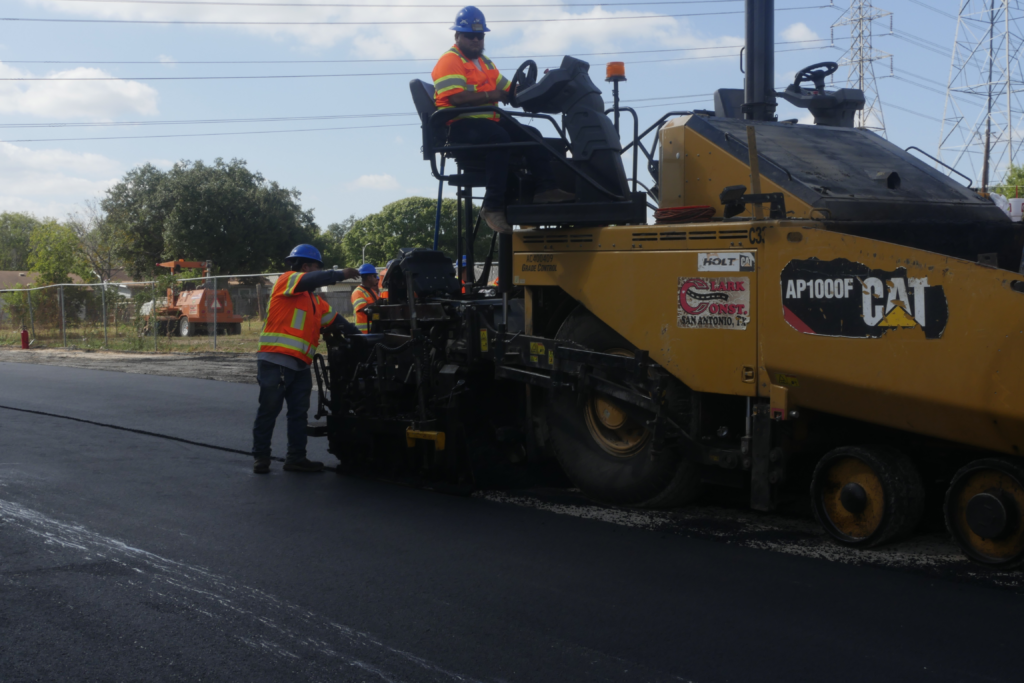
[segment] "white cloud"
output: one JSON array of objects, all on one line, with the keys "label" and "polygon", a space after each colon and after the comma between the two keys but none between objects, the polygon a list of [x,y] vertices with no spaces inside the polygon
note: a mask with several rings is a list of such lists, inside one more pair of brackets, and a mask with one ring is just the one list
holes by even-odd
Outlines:
[{"label": "white cloud", "polygon": [[818,40],[819,36],[805,24],[801,22],[797,22],[784,29],[780,34],[783,39],[788,42],[794,42]]},{"label": "white cloud", "polygon": [[177,63],[177,60],[170,56],[166,55],[161,55],[158,57],[158,61],[164,64],[173,65]]},{"label": "white cloud", "polygon": [[[0,114],[27,114],[32,116],[108,120],[119,114],[126,113],[153,115],[158,114],[156,90],[142,83],[118,79],[109,81],[86,81],[50,80],[64,78],[109,78],[110,74],[96,68],[77,68],[69,70],[54,72],[42,77],[48,80],[30,81],[0,81]],[[32,78],[33,74],[0,63],[0,78]]]},{"label": "white cloud", "polygon": [[399,184],[397,180],[389,174],[384,174],[380,175],[365,175],[361,176],[351,184],[354,188],[376,190],[391,190],[399,188]]},{"label": "white cloud", "polygon": [[[458,8],[443,9],[422,6],[422,0],[394,0],[381,7],[270,7],[207,5],[163,5],[152,3],[69,3],[52,0],[27,0],[58,15],[110,19],[275,22],[358,22],[350,25],[229,25],[218,29],[261,35],[277,40],[293,40],[307,47],[322,48],[340,44],[364,58],[437,57],[451,42],[450,22]],[[653,47],[714,47],[722,45],[739,46],[744,41],[738,36],[703,37],[683,18],[672,18],[649,11],[611,11],[598,7],[581,12],[569,10],[574,8],[536,7],[536,0],[506,0],[504,6],[486,10],[487,18],[492,25],[491,39],[499,38],[515,54],[552,54],[569,52],[570,47],[588,46],[609,49],[631,40],[644,40]],[[696,51],[686,56],[702,56],[704,52]],[[421,22],[398,25],[394,21]],[[718,55],[725,51],[716,50],[708,53]],[[631,19],[638,16],[653,17],[644,19]]]},{"label": "white cloud", "polygon": [[85,200],[97,197],[118,180],[121,167],[119,162],[98,154],[70,152],[58,149],[36,150],[0,141],[0,211],[27,211],[42,215],[61,217],[73,210]]}]

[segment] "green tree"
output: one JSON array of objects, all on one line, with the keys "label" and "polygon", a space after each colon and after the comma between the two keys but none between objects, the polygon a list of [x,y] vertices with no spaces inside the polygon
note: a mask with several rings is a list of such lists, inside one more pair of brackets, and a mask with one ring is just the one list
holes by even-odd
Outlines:
[{"label": "green tree", "polygon": [[91,273],[102,281],[110,280],[113,272],[121,267],[121,263],[116,253],[118,244],[115,233],[98,203],[94,201],[87,201],[83,211],[69,215],[66,225],[73,230],[78,239],[80,256],[88,266]]},{"label": "green tree", "polygon": [[990,188],[991,192],[1000,194],[1006,197],[1013,197],[1024,196],[1024,166],[1020,166],[1011,164],[1010,170],[1008,171],[1001,184]]},{"label": "green tree", "polygon": [[28,258],[28,268],[41,274],[37,284],[41,285],[67,283],[71,282],[70,274],[77,274],[87,281],[97,279],[90,271],[89,264],[83,259],[80,249],[78,237],[72,228],[51,219],[35,227],[30,236],[30,252]]},{"label": "green tree", "polygon": [[345,235],[353,226],[357,220],[353,214],[339,223],[335,222],[330,224],[311,242],[321,251],[326,266],[330,267],[336,265],[341,266],[347,263],[343,247],[343,240]]},{"label": "green tree", "polygon": [[0,216],[0,270],[27,270],[30,247],[30,236],[33,229],[39,225],[40,221],[30,214],[14,212],[2,212]]},{"label": "green tree", "polygon": [[286,189],[249,170],[243,160],[234,159],[229,164],[218,158],[211,166],[200,162],[179,162],[165,175],[160,188],[163,205],[170,207],[164,225],[164,258],[212,259],[216,269],[222,273],[256,273],[280,268],[284,257],[295,244],[311,242],[320,233],[311,211],[303,210],[299,203],[300,193],[294,189]]},{"label": "green tree", "polygon": [[164,222],[168,211],[159,192],[164,173],[149,163],[128,171],[122,180],[109,189],[100,203],[100,209],[106,213],[105,227],[115,256],[119,259],[132,277],[142,279],[155,275],[159,269],[156,264],[164,253]]},{"label": "green tree", "polygon": [[[343,265],[355,267],[361,263],[363,246],[369,243],[366,252],[367,261],[381,266],[395,256],[401,247],[432,247],[436,205],[436,200],[428,197],[409,197],[386,205],[378,212],[355,220],[342,239]],[[457,249],[457,202],[453,199],[445,199],[442,204],[439,249],[455,260]],[[482,225],[478,232],[474,250],[477,260],[483,259],[489,247],[491,232],[487,227]]]}]

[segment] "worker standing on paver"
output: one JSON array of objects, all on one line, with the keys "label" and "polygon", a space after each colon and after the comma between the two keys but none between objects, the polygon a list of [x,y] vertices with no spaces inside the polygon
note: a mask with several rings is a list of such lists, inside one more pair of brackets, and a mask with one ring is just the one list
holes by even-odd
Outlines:
[{"label": "worker standing on paver", "polygon": [[352,291],[351,300],[356,319],[356,327],[364,334],[369,333],[369,317],[365,309],[370,305],[376,303],[379,297],[378,286],[378,277],[376,267],[368,263],[363,263],[357,271],[361,277],[361,284]]},{"label": "worker standing on paver", "polygon": [[324,271],[320,252],[313,245],[303,244],[295,247],[285,260],[288,270],[278,278],[273,289],[264,326],[260,336],[257,358],[257,377],[260,388],[259,406],[253,429],[254,473],[269,473],[271,458],[271,441],[275,422],[284,404],[288,405],[287,416],[288,449],[283,470],[297,472],[318,472],[323,470],[322,462],[310,461],[306,456],[307,416],[312,388],[311,364],[319,343],[321,328],[338,329],[348,334],[359,333],[355,326],[336,313],[324,299],[313,293],[317,288],[360,276],[354,268]]}]

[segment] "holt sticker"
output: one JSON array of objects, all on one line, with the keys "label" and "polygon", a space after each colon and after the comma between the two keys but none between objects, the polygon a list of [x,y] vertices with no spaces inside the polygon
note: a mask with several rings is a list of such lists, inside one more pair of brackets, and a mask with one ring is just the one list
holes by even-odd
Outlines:
[{"label": "holt sticker", "polygon": [[749,277],[725,278],[695,277],[680,277],[678,283],[678,308],[677,323],[680,328],[703,329],[722,329],[745,330],[750,321],[750,304]]},{"label": "holt sticker", "polygon": [[872,269],[865,265],[844,259],[825,261],[812,259],[790,261],[783,270],[781,276],[784,318],[794,329],[807,334],[859,338],[876,338],[895,328],[920,328],[927,339],[940,339],[948,320],[948,307],[943,288],[929,284],[928,278],[908,277],[905,267],[889,271]]},{"label": "holt sticker", "polygon": [[755,252],[698,252],[698,272],[753,272],[755,263]]}]

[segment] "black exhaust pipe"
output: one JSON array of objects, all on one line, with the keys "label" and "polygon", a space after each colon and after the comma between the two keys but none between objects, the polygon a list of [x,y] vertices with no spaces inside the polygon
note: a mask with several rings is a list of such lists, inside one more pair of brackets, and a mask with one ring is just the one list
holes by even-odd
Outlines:
[{"label": "black exhaust pipe", "polygon": [[745,39],[745,78],[743,118],[749,120],[775,121],[776,101],[774,87],[774,0],[746,0],[745,7],[746,34]]}]

